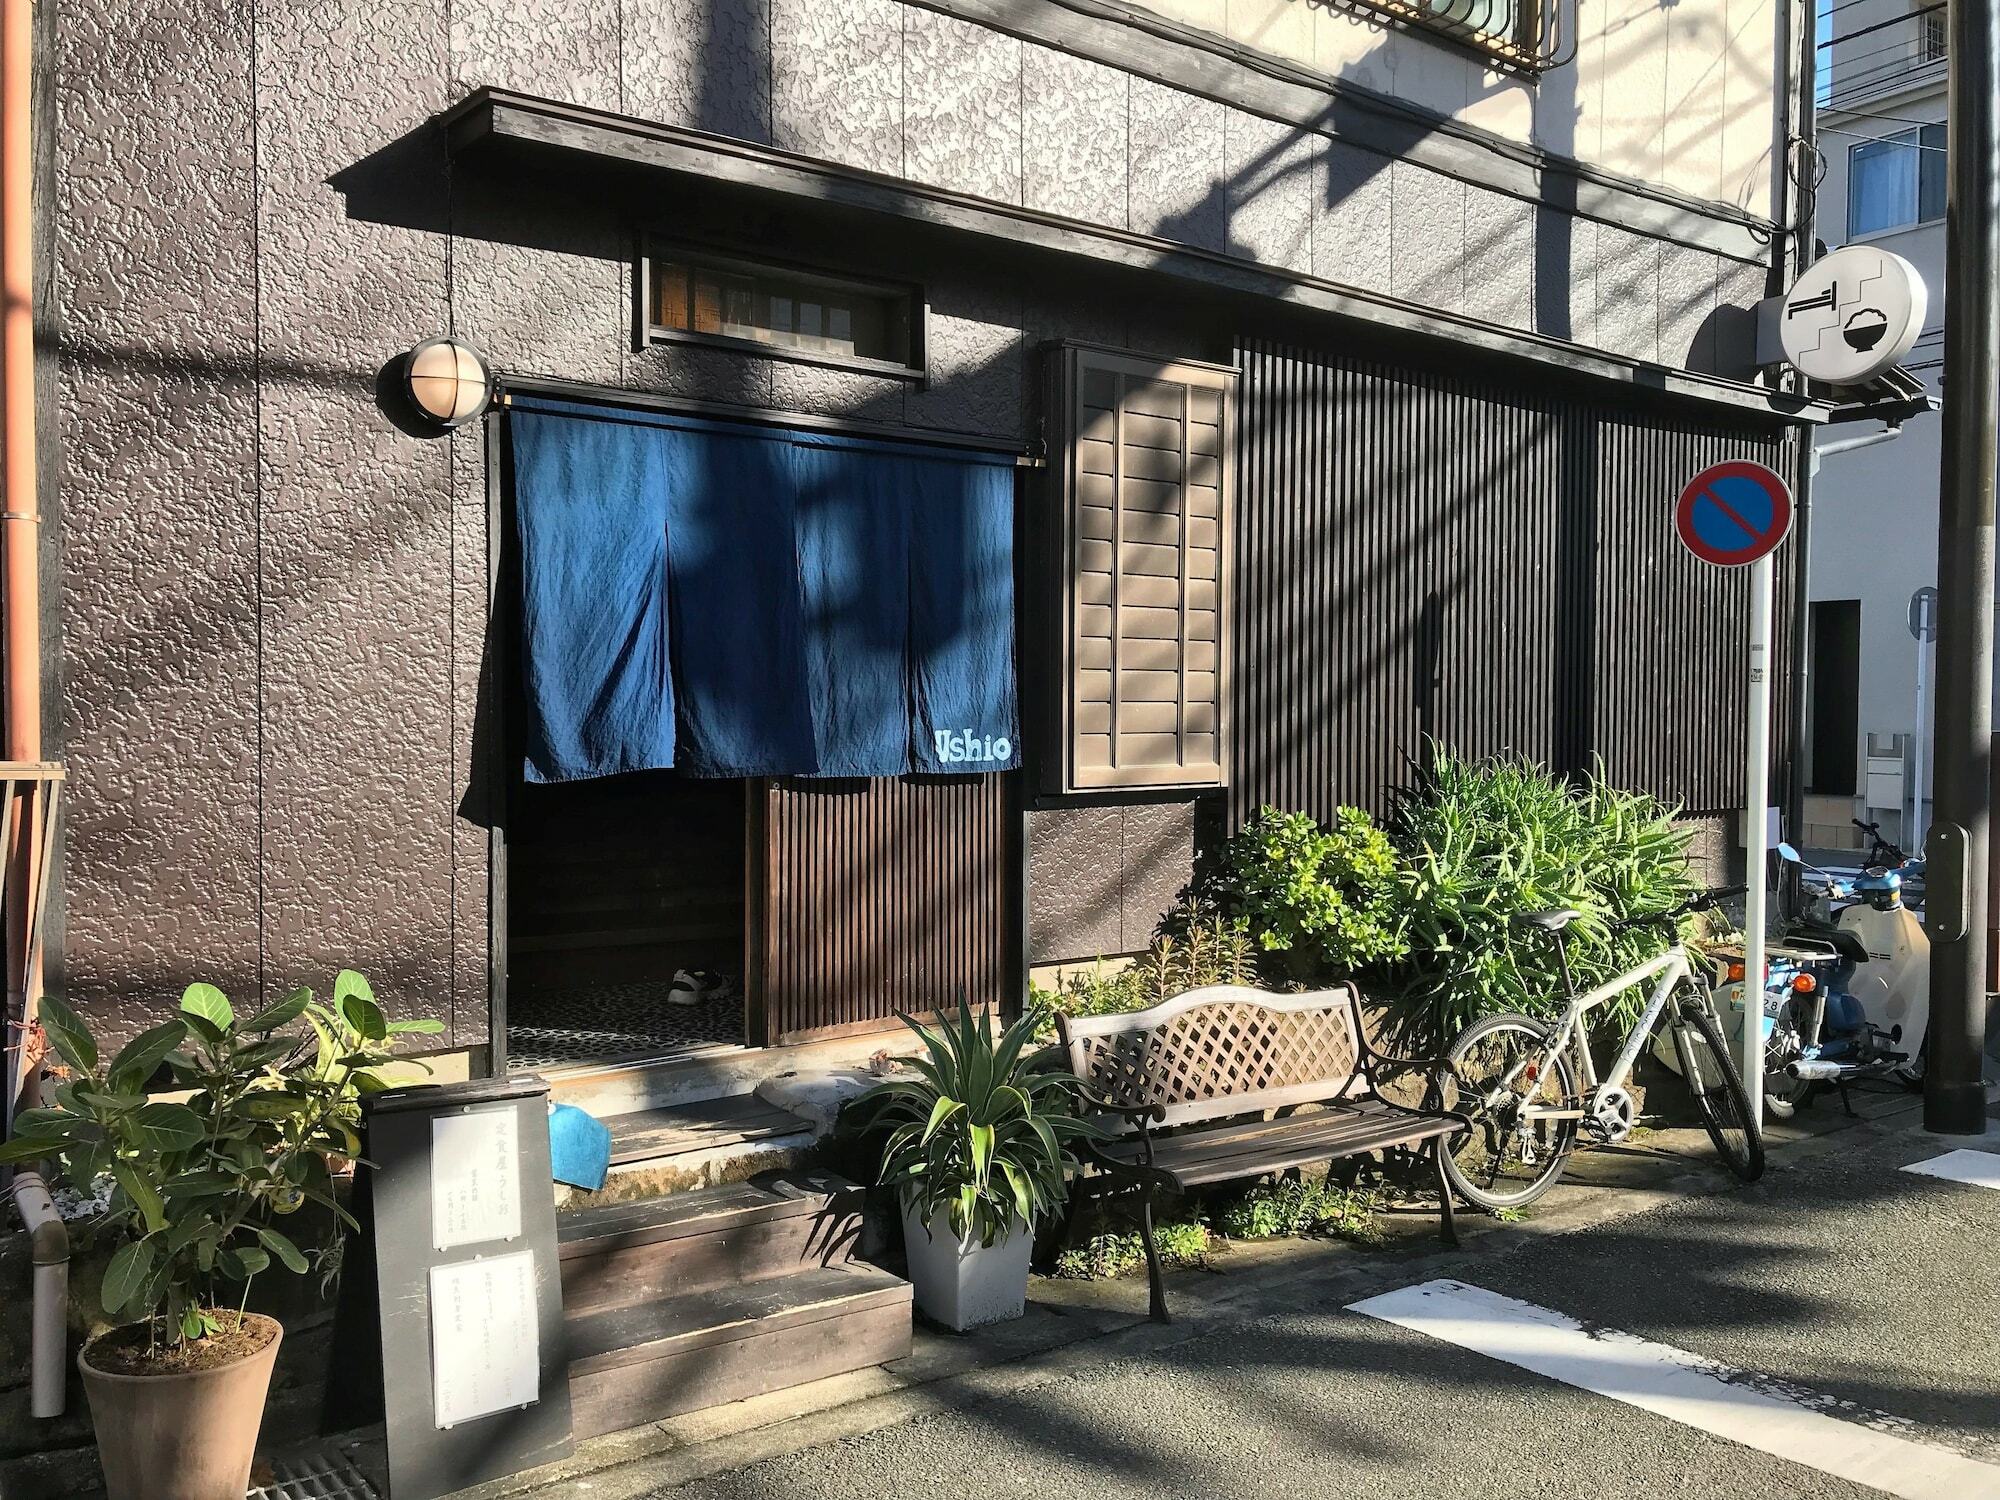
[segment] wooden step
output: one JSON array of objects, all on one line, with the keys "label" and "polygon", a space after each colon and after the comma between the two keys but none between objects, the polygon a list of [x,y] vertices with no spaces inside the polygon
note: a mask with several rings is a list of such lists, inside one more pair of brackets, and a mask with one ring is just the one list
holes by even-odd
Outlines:
[{"label": "wooden step", "polygon": [[906,1282],[873,1266],[856,1262],[643,1304],[566,1317],[574,1433],[579,1439],[742,1399],[905,1357],[911,1344],[911,1289]]},{"label": "wooden step", "polygon": [[582,1209],[558,1218],[559,1257],[565,1313],[572,1316],[734,1286],[849,1262],[859,1238],[862,1191],[856,1184],[827,1171],[770,1174],[746,1182]]},{"label": "wooden step", "polygon": [[603,1121],[612,1131],[612,1166],[616,1166],[765,1139],[813,1131],[810,1122],[781,1108],[767,1104],[752,1093],[609,1116]]}]

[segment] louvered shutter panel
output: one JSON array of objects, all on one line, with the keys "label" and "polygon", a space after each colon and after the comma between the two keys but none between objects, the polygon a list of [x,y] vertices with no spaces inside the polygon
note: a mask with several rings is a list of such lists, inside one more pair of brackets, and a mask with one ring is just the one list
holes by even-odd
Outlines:
[{"label": "louvered shutter panel", "polygon": [[1067,441],[1062,500],[1061,592],[1063,790],[1224,786],[1228,652],[1225,598],[1228,586],[1235,372],[1222,367],[1133,357],[1070,345],[1061,350]]}]

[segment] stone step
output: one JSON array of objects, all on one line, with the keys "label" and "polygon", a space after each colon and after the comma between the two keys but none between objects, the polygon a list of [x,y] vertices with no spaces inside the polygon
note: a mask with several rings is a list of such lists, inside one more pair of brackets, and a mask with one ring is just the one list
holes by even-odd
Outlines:
[{"label": "stone step", "polygon": [[557,1224],[565,1315],[575,1316],[751,1283],[849,1261],[861,1231],[861,1188],[829,1171],[768,1174],[749,1181],[648,1199],[602,1204],[562,1215]]},{"label": "stone step", "polygon": [[828,1265],[776,1278],[566,1317],[573,1430],[580,1439],[763,1394],[905,1357],[911,1346],[911,1289],[906,1282],[875,1267],[859,1263]]},{"label": "stone step", "polygon": [[593,1193],[559,1186],[556,1195],[558,1207],[568,1213],[599,1205],[679,1194],[742,1181],[756,1175],[798,1166],[816,1134],[809,1120],[748,1093],[733,1097],[703,1100],[600,1117],[612,1133],[610,1170],[603,1188]]}]

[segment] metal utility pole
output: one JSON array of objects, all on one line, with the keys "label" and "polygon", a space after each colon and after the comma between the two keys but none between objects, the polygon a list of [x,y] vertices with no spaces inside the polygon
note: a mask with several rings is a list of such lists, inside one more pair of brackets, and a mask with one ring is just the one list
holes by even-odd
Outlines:
[{"label": "metal utility pole", "polygon": [[2000,423],[2000,97],[2000,0],[1954,0],[1949,9],[1949,90],[1946,309],[1938,584],[1940,589],[1934,751],[1934,821],[1928,838],[1927,918],[1932,944],[1931,1006],[1924,1115],[1927,1130],[1953,1134],[1984,1134],[1987,1118],[1982,1075],[1986,1003],[1993,648],[1996,445]]}]

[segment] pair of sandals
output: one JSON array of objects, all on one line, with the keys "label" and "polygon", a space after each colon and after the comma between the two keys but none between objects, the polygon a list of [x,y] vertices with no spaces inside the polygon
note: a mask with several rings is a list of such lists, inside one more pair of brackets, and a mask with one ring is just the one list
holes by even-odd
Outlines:
[{"label": "pair of sandals", "polygon": [[685,1007],[697,1006],[725,994],[728,988],[727,978],[713,971],[681,969],[674,976],[666,1001],[670,1005]]}]

